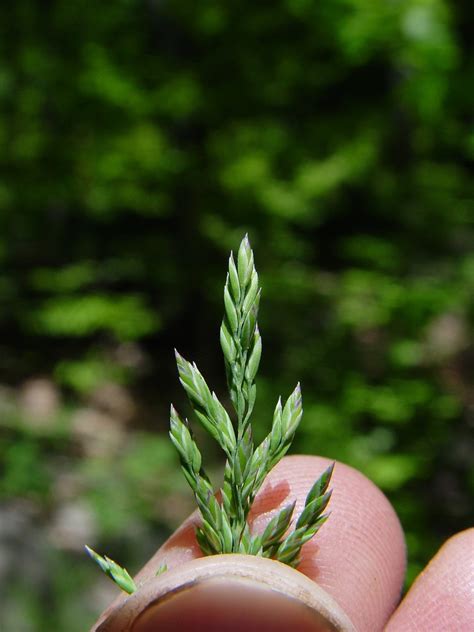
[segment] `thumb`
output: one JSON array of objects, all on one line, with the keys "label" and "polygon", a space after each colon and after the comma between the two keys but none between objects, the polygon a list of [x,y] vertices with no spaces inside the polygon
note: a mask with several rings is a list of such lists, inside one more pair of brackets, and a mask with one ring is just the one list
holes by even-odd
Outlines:
[{"label": "thumb", "polygon": [[[211,564],[213,557],[197,561],[202,555],[193,534],[200,517],[195,513],[177,530],[135,578],[144,587],[129,598],[122,597],[106,612],[93,629],[102,632],[133,630],[145,632],[154,628],[124,627],[123,622],[130,626],[137,624],[140,616],[144,626],[148,619],[161,630],[200,630],[199,617],[204,617],[203,630],[341,630],[381,630],[399,600],[405,565],[405,553],[403,536],[397,517],[384,495],[363,475],[346,465],[337,462],[332,479],[333,494],[330,504],[331,516],[316,537],[303,547],[300,565],[297,572],[274,561],[253,558],[254,567],[251,584],[235,583],[230,557],[242,559],[247,556],[215,556],[227,559],[227,580],[214,568],[220,579],[205,587],[202,581],[192,581],[193,571],[200,578],[199,564]],[[294,456],[283,459],[269,475],[255,501],[250,517],[252,529],[260,532],[281,507],[296,499],[295,517],[301,512],[307,493],[316,479],[329,464],[330,460],[319,457]],[[153,592],[169,581],[165,599],[154,600]],[[265,571],[261,563],[271,565],[273,582],[264,582]],[[190,580],[194,590],[187,590],[187,600],[177,599],[183,585],[189,586]],[[164,562],[171,571],[153,579],[156,570]],[[319,607],[326,622],[324,627],[313,616]],[[314,610],[308,628],[303,614],[308,608]],[[166,601],[170,627],[163,627],[165,612]],[[287,587],[292,584],[299,586],[296,595]],[[213,616],[217,627],[209,627]],[[276,628],[278,622],[287,624]],[[154,602],[153,615],[150,608]],[[286,579],[289,572],[292,580]],[[253,628],[247,619],[254,622]]]}]

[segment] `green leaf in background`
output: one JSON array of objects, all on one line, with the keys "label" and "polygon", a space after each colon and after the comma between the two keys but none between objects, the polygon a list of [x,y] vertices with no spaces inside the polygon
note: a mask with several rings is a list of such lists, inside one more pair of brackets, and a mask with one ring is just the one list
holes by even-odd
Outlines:
[{"label": "green leaf in background", "polygon": [[37,329],[45,334],[56,336],[71,336],[78,337],[90,335],[100,331],[108,331],[115,335],[119,340],[133,340],[156,331],[160,323],[159,319],[144,303],[142,297],[130,295],[115,296],[96,294],[87,294],[78,296],[74,295],[48,299],[39,310],[32,324]]}]

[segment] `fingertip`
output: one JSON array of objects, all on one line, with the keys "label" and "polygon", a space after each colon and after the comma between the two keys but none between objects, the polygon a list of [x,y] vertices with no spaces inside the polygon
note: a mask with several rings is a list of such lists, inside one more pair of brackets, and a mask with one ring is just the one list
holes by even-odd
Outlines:
[{"label": "fingertip", "polygon": [[[334,491],[328,508],[332,512],[330,517],[315,537],[303,547],[299,570],[317,583],[331,595],[351,619],[356,629],[376,631],[382,629],[399,600],[404,579],[406,560],[404,536],[398,517],[385,495],[368,479],[360,472],[347,465],[336,462],[329,487]],[[303,508],[306,496],[313,483],[332,462],[328,459],[312,456],[291,456],[282,460],[270,474],[259,498],[259,512],[273,506],[286,488],[286,499],[280,502],[287,504],[289,499],[295,498],[297,502],[295,513],[296,519]],[[268,514],[255,519],[256,524],[268,521],[272,516]]]},{"label": "fingertip", "polygon": [[[356,629],[374,632],[382,629],[399,599],[405,568],[405,548],[403,535],[397,516],[383,493],[361,473],[342,463],[336,463],[329,487],[334,491],[329,506],[331,515],[313,540],[303,547],[299,571],[320,586],[344,612]],[[322,457],[306,456],[294,456],[283,459],[270,473],[256,499],[249,517],[253,531],[263,530],[275,513],[295,501],[294,522],[304,507],[306,496],[316,480],[334,461]],[[147,585],[163,562],[171,569],[179,570],[182,565],[203,556],[195,539],[195,527],[199,520],[195,512],[167,541],[136,577],[137,583]],[[112,611],[123,603],[122,597],[114,605]]]},{"label": "fingertip", "polygon": [[461,632],[473,629],[474,615],[474,527],[455,535],[448,540],[418,577],[388,624],[386,632],[402,632],[408,629],[420,632],[439,632],[447,630],[455,630]]}]

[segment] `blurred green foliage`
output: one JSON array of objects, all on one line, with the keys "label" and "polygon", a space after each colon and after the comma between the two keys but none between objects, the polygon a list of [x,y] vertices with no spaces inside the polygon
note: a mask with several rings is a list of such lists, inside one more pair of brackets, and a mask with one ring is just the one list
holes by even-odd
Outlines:
[{"label": "blurred green foliage", "polygon": [[[57,537],[57,522],[66,502],[94,510],[93,544],[135,571],[191,506],[165,435],[169,400],[185,408],[175,377],[172,346],[196,360],[220,395],[225,388],[217,335],[227,254],[249,230],[264,290],[261,317],[264,350],[256,414],[258,435],[264,435],[276,398],[301,379],[306,410],[295,450],[332,456],[360,468],[388,493],[406,529],[410,559],[409,582],[446,537],[472,522],[473,458],[474,185],[471,177],[474,158],[473,5],[466,0],[405,0],[393,4],[364,0],[280,0],[270,3],[167,2],[124,0],[94,6],[89,2],[18,0],[0,7],[0,365],[1,379],[0,492],[5,508],[27,508],[50,539],[30,554],[45,563],[42,573],[17,563],[6,580],[12,606],[4,610],[8,629],[36,632],[47,628],[83,631],[102,607],[93,569],[69,540]],[[62,389],[50,415],[41,416],[23,395],[27,378],[42,376]],[[112,383],[135,402],[132,412],[96,395]],[[71,579],[70,560],[74,560],[77,583]],[[55,607],[43,608],[45,593]]]}]

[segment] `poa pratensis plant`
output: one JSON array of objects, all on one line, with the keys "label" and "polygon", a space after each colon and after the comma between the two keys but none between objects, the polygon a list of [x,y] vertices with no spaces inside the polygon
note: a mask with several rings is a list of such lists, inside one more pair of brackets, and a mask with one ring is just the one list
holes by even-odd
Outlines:
[{"label": "poa pratensis plant", "polygon": [[[170,415],[170,437],[179,454],[184,475],[194,494],[202,519],[201,525],[196,528],[196,538],[204,555],[232,553],[250,554],[274,559],[294,567],[298,566],[302,546],[314,536],[328,517],[324,512],[332,494],[328,489],[333,469],[333,464],[317,479],[307,496],[303,510],[291,530],[290,526],[295,508],[294,502],[284,507],[270,522],[262,534],[252,534],[247,520],[253,502],[267,475],[289,449],[302,416],[302,398],[299,382],[283,406],[280,398],[276,404],[271,431],[259,445],[255,446],[252,434],[251,419],[256,397],[255,379],[261,358],[262,345],[257,320],[261,290],[250,244],[247,235],[240,244],[236,262],[231,252],[224,290],[224,316],[220,330],[220,340],[224,358],[228,388],[234,411],[235,422],[209,386],[195,364],[188,361],[176,351],[176,359],[180,381],[188,396],[198,422],[214,438],[226,456],[224,479],[219,501],[202,465],[202,457],[187,419],[183,420],[172,405]],[[136,591],[136,586],[129,573],[108,557],[102,557],[86,546],[88,552],[106,574],[128,593]],[[161,566],[157,574],[165,571],[167,566]]]}]

